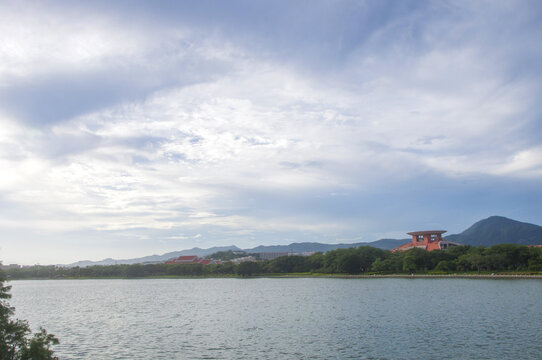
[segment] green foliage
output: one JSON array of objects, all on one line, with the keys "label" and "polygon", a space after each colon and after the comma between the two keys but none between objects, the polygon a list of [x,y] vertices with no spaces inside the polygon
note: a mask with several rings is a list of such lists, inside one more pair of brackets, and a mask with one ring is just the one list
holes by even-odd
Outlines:
[{"label": "green foliage", "polygon": [[397,273],[459,272],[484,271],[525,271],[538,272],[542,271],[542,248],[510,244],[502,244],[487,248],[483,247],[460,246],[429,252],[416,248],[403,252],[394,253],[369,246],[333,250],[326,253],[316,253],[310,256],[284,256],[272,260],[235,264],[231,262],[207,265],[197,264],[143,264],[98,266],[66,268],[51,266],[37,266],[6,270],[9,276],[16,279],[45,278],[98,278],[105,277],[136,278],[154,276],[221,276],[234,275],[247,276],[255,274],[298,273],[361,274],[371,272],[383,274]]},{"label": "green foliage", "polygon": [[246,252],[242,251],[235,251],[229,250],[227,251],[220,251],[207,256],[204,258],[210,259],[226,261],[235,260],[233,259],[244,257],[249,255]]},{"label": "green foliage", "polygon": [[46,330],[40,327],[40,332],[36,333],[32,338],[28,347],[23,350],[21,358],[34,360],[41,359],[58,359],[54,355],[53,351],[50,347],[59,343],[58,339],[52,334],[48,334]]},{"label": "green foliage", "polygon": [[337,268],[338,272],[342,273],[355,274],[362,272],[362,262],[360,256],[354,253],[342,253],[337,258]]},{"label": "green foliage", "polygon": [[8,301],[11,297],[9,291],[11,287],[4,285],[5,277],[3,273],[0,273],[0,360],[44,360],[57,359],[54,355],[51,346],[58,344],[58,339],[49,333],[41,327],[39,332],[30,337],[31,330],[27,322],[12,318],[15,309],[9,305]]},{"label": "green foliage", "polygon": [[260,263],[249,261],[245,262],[243,262],[239,264],[238,263],[237,269],[236,271],[238,275],[243,276],[250,276],[255,274],[262,273],[262,268],[260,264]]},{"label": "green foliage", "polygon": [[440,261],[439,261],[435,268],[435,270],[443,272],[448,272],[457,270],[456,269],[456,265],[454,261],[450,260],[442,260]]},{"label": "green foliage", "polygon": [[272,273],[286,273],[303,272],[307,272],[311,269],[307,262],[307,258],[302,256],[283,256],[272,260],[268,262],[266,268],[267,272]]},{"label": "green foliage", "polygon": [[386,259],[377,258],[372,264],[370,270],[371,272],[382,273],[401,273],[403,268],[403,260],[401,255],[394,253]]},{"label": "green foliage", "polygon": [[171,264],[167,267],[167,271],[168,275],[185,276],[198,276],[205,275],[205,266],[201,264],[184,264]]},{"label": "green foliage", "polygon": [[349,248],[332,250],[323,255],[323,265],[322,272],[333,273],[342,273],[357,274],[370,271],[374,262],[378,259],[382,260],[391,256],[389,251],[367,246],[361,246],[357,248]]},{"label": "green foliage", "polygon": [[218,274],[222,275],[229,274],[234,274],[235,272],[235,265],[231,262],[225,262],[225,263],[213,265],[208,265],[212,267],[210,273]]},{"label": "green foliage", "polygon": [[409,273],[413,273],[421,271],[426,271],[431,269],[431,253],[419,248],[414,248],[409,250],[404,253],[403,262],[403,271]]},{"label": "green foliage", "polygon": [[488,258],[487,262],[488,270],[496,270],[500,269],[513,270],[524,270],[527,268],[528,260],[530,256],[529,248],[525,246],[513,244],[499,244],[486,249],[485,248],[484,255]]},{"label": "green foliage", "polygon": [[309,269],[309,271],[316,272],[322,272],[322,270],[324,266],[325,260],[325,256],[323,253],[319,252],[309,256],[306,260],[306,264]]}]

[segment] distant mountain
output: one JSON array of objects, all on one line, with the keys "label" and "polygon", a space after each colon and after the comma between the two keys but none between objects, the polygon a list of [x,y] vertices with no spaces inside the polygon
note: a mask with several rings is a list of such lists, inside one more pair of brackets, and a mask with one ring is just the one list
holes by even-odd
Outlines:
[{"label": "distant mountain", "polygon": [[372,242],[364,244],[367,245],[385,250],[390,250],[401,245],[408,243],[412,240],[410,239],[382,239]]},{"label": "distant mountain", "polygon": [[345,244],[325,244],[312,242],[300,243],[294,243],[287,245],[260,246],[249,249],[241,249],[236,246],[214,247],[203,249],[197,247],[190,249],[172,252],[161,255],[154,255],[137,258],[127,259],[115,259],[109,258],[98,261],[93,261],[85,260],[62,266],[71,267],[79,266],[84,267],[98,265],[133,264],[138,263],[155,263],[162,262],[183,255],[194,255],[202,257],[221,251],[244,251],[248,253],[275,252],[294,252],[298,253],[309,252],[324,252],[341,248],[346,248],[357,247],[366,245],[388,250],[408,242],[409,240],[382,239],[374,242]]},{"label": "distant mountain", "polygon": [[477,222],[466,230],[459,234],[445,237],[446,240],[452,241],[467,245],[478,246],[491,246],[504,243],[510,243],[524,245],[529,245],[542,244],[542,226],[521,222],[500,216],[492,216],[488,218]]},{"label": "distant mountain", "polygon": [[[275,245],[265,246],[261,245],[257,247],[249,249],[244,249],[245,252],[250,253],[258,253],[281,252],[293,252],[297,253],[310,252],[324,252],[332,249],[341,247],[341,245],[345,247],[345,244],[337,244],[335,245],[318,243],[314,242],[306,242],[302,243],[292,243],[288,245]],[[355,247],[357,244],[348,244],[346,247]]]},{"label": "distant mountain", "polygon": [[244,249],[245,252],[250,253],[281,252],[293,252],[297,253],[310,252],[324,252],[337,249],[364,246],[371,246],[387,250],[392,249],[398,246],[409,242],[408,239],[397,240],[395,239],[382,239],[372,242],[364,242],[345,244],[326,244],[313,242],[293,243],[286,245],[259,246],[251,249]]},{"label": "distant mountain", "polygon": [[108,258],[100,261],[88,261],[88,260],[76,262],[65,266],[70,267],[76,267],[74,266],[84,267],[96,265],[107,265],[124,264],[147,263],[152,263],[163,262],[176,257],[184,255],[194,255],[202,257],[221,251],[241,251],[243,250],[233,245],[232,246],[218,247],[212,247],[208,249],[202,249],[197,247],[190,249],[171,252],[161,255],[154,255],[130,259],[122,259],[120,260]]},{"label": "distant mountain", "polygon": [[[72,267],[76,266],[83,267],[95,265],[107,265],[163,262],[172,258],[184,255],[196,255],[202,257],[221,251],[244,251],[250,253],[273,252],[294,252],[298,253],[309,252],[324,252],[341,248],[349,248],[363,246],[371,246],[382,249],[389,250],[401,245],[408,243],[411,239],[382,239],[372,242],[363,242],[347,244],[326,244],[313,242],[293,243],[286,245],[259,246],[249,249],[241,249],[236,246],[214,247],[207,249],[195,248],[167,253],[162,255],[153,255],[139,258],[119,260],[109,258],[99,261],[81,261],[64,266]],[[526,245],[542,244],[542,226],[517,221],[499,216],[493,216],[476,223],[460,234],[446,236],[445,239],[467,245],[480,246],[490,246],[503,243],[510,243]]]}]

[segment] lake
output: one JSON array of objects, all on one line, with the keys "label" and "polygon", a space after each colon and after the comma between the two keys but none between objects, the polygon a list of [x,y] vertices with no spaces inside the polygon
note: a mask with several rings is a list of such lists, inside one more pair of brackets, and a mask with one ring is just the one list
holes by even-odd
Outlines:
[{"label": "lake", "polygon": [[56,280],[12,281],[12,303],[18,317],[29,321],[33,329],[42,326],[59,338],[62,343],[54,348],[60,359],[540,359],[542,352],[542,280],[427,279],[256,278],[252,279],[155,279],[121,280]]}]

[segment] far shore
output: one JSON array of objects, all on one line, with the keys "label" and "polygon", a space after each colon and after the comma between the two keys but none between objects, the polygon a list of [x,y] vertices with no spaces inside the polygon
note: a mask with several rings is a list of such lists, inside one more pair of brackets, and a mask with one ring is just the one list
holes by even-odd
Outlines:
[{"label": "far shore", "polygon": [[407,279],[420,278],[454,278],[477,279],[542,279],[542,275],[513,274],[488,274],[440,274],[436,275],[430,274],[393,274],[381,275],[383,274],[365,275],[362,274],[358,275],[336,274],[315,275],[317,276],[309,275],[300,275],[292,274],[294,275],[284,274],[286,275],[268,276],[260,276],[263,277],[271,277],[275,278],[280,277],[297,277],[301,278],[306,277],[341,278],[365,278],[370,279],[379,278],[403,278]]},{"label": "far shore", "polygon": [[206,276],[159,276],[137,277],[74,277],[52,278],[10,278],[11,281],[18,280],[86,280],[113,279],[122,280],[145,279],[218,279],[224,278],[231,279],[277,278],[285,279],[290,278],[326,278],[349,279],[381,279],[385,278],[414,279],[490,279],[542,279],[542,275],[518,274],[352,274],[327,274],[289,273],[284,274],[268,274],[245,276],[228,275],[222,276],[204,275]]}]

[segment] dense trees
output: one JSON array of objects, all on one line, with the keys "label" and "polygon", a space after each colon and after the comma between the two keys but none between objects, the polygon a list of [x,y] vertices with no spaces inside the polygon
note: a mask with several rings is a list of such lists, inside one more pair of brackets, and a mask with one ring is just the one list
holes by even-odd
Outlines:
[{"label": "dense trees", "polygon": [[63,268],[52,266],[37,266],[8,270],[8,274],[15,279],[38,278],[62,278],[107,277],[135,278],[153,276],[230,276],[234,275],[245,276],[263,274],[303,273],[342,274],[355,274],[374,273],[381,274],[404,273],[408,274],[432,272],[436,273],[498,271],[542,272],[542,248],[510,244],[502,244],[487,248],[466,246],[454,247],[444,251],[427,252],[418,248],[396,253],[367,246],[329,251],[325,253],[317,253],[310,256],[284,256],[270,261],[250,262],[235,264],[231,262],[216,265],[188,264],[141,264]]},{"label": "dense trees", "polygon": [[31,336],[31,331],[27,322],[12,318],[15,309],[9,305],[8,301],[11,297],[10,291],[10,286],[6,286],[4,274],[0,272],[0,360],[41,360],[56,359],[51,348],[52,345],[58,344],[58,340],[52,335],[47,333],[45,329],[41,328],[39,332]]},{"label": "dense trees", "polygon": [[243,251],[235,251],[230,250],[226,251],[222,251],[216,252],[205,257],[205,258],[217,260],[221,260],[225,261],[232,260],[238,258],[244,257],[250,255]]},{"label": "dense trees", "polygon": [[241,276],[250,276],[256,274],[262,273],[262,269],[260,263],[247,261],[248,262],[243,262],[237,265],[236,269],[236,273]]}]

